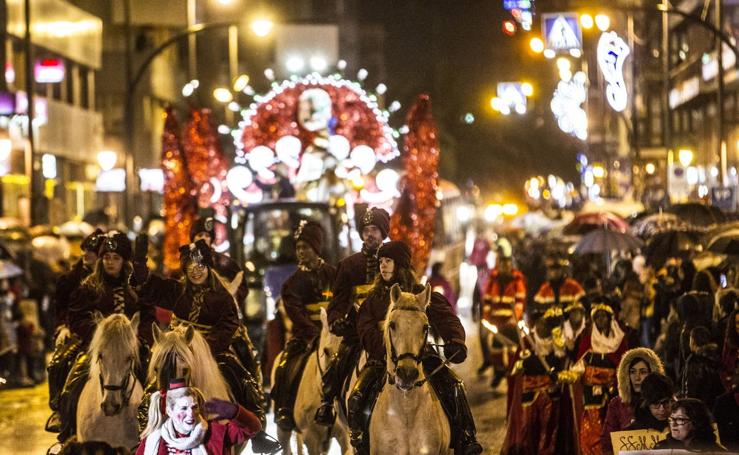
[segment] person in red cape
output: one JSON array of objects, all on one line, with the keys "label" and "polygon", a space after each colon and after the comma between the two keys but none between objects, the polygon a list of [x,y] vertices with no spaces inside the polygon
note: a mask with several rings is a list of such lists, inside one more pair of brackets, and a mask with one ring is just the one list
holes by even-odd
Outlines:
[{"label": "person in red cape", "polygon": [[[186,386],[184,379],[179,379],[171,382],[167,390],[158,391],[151,395],[148,424],[142,435],[142,440],[135,455],[168,455],[172,454],[193,455],[213,455],[230,454],[233,447],[244,443],[262,430],[259,418],[254,414],[240,406],[225,400],[213,399],[205,402],[202,393],[196,388]],[[206,420],[204,414],[215,415],[215,420]]]},{"label": "person in red cape", "polygon": [[577,423],[580,453],[584,455],[601,455],[601,436],[608,402],[615,393],[617,382],[617,369],[623,355],[628,349],[628,343],[623,330],[616,319],[612,308],[605,299],[599,299],[591,304],[592,324],[590,330],[583,335],[578,349],[577,362],[572,369],[560,375],[561,380],[568,382],[579,381],[572,398],[576,409],[583,411],[575,413],[579,418]]},{"label": "person in red cape", "polygon": [[567,357],[563,337],[558,329],[562,320],[562,310],[552,307],[543,313],[535,311],[531,312],[531,317],[534,321],[534,330],[528,335],[524,327],[524,336],[521,346],[513,360],[509,398],[508,423],[504,442],[501,451],[501,455],[552,455],[556,453],[569,453],[562,449],[567,443],[560,417],[562,388],[557,379],[557,373],[561,372],[566,365]]}]

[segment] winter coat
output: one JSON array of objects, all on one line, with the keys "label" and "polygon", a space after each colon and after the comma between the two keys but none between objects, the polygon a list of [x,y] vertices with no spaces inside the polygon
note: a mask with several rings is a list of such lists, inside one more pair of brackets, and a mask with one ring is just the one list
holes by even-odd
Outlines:
[{"label": "winter coat", "polygon": [[489,317],[508,319],[515,314],[516,319],[520,320],[525,309],[525,302],[527,293],[524,275],[519,270],[512,270],[511,279],[503,284],[497,267],[491,273],[487,285],[483,299],[483,318],[489,319]]},{"label": "winter coat", "polygon": [[715,401],[713,411],[713,415],[718,427],[721,441],[726,448],[731,451],[739,452],[739,388],[735,387],[732,390],[718,397]]},{"label": "winter coat", "polygon": [[654,446],[653,450],[686,450],[694,452],[726,452],[726,449],[720,444],[714,441],[710,442],[699,442],[693,441],[690,446],[686,446],[682,441],[678,441],[668,434],[667,439],[660,441]]},{"label": "winter coat", "polygon": [[173,312],[175,317],[181,322],[191,324],[203,334],[214,356],[228,349],[239,326],[238,312],[234,298],[226,289],[220,286],[215,289],[208,287],[190,289],[180,280],[164,278],[151,274],[141,289],[141,299]]},{"label": "winter coat", "polygon": [[663,421],[659,421],[653,416],[648,408],[640,406],[636,409],[633,422],[624,429],[628,431],[637,430],[652,430],[662,432],[669,430],[669,425],[667,420]]},{"label": "winter coat", "polygon": [[363,252],[358,252],[340,261],[337,267],[335,283],[333,289],[333,297],[328,307],[328,323],[332,324],[337,321],[348,316],[354,318],[354,304],[360,304],[364,301],[374,279],[374,277],[368,277],[367,268],[367,258]]},{"label": "winter coat", "polygon": [[681,393],[685,396],[693,398],[697,398],[704,402],[710,409],[714,404],[715,399],[726,391],[722,383],[720,375],[720,362],[715,343],[703,347],[699,350],[690,354],[686,361],[682,374],[681,385]]},{"label": "winter coat", "polygon": [[69,311],[69,317],[70,330],[80,338],[83,347],[87,346],[91,340],[97,324],[94,319],[94,311],[98,311],[105,317],[114,314],[119,301],[123,299],[123,312],[130,320],[136,312],[140,312],[140,322],[138,328],[138,337],[140,341],[148,346],[152,346],[152,324],[155,320],[155,310],[153,304],[148,304],[139,299],[130,287],[122,285],[122,281],[110,279],[104,274],[102,293],[99,293],[89,285],[82,285],[72,295]]},{"label": "winter coat", "polygon": [[[223,424],[213,421],[208,421],[208,429],[204,439],[205,443],[205,449],[209,455],[216,455],[229,454],[234,446],[240,445],[246,442],[257,434],[261,429],[261,425],[257,417],[253,413],[245,411],[241,406],[236,417]],[[162,439],[159,444],[157,455],[169,455],[167,443]],[[143,439],[138,447],[136,451],[136,455],[144,455],[146,451],[146,447],[147,439]]]},{"label": "winter coat", "polygon": [[[371,360],[384,361],[386,352],[382,329],[390,304],[389,286],[384,288],[383,292],[373,292],[369,295],[360,308],[357,320],[357,329],[363,347]],[[432,292],[431,301],[426,311],[431,327],[447,344],[454,343],[465,345],[465,331],[460,321],[445,298],[437,292]],[[416,294],[422,292],[424,288],[418,284],[412,291]]]},{"label": "winter coat", "polygon": [[578,282],[570,278],[565,278],[561,285],[556,290],[548,280],[543,283],[534,297],[534,302],[537,308],[545,310],[551,305],[555,304],[563,309],[572,303],[576,302],[585,295],[584,290]]},{"label": "winter coat", "polygon": [[649,366],[650,372],[664,374],[664,368],[660,359],[650,348],[635,348],[626,352],[622,357],[617,370],[618,395],[610,400],[605,417],[601,439],[601,444],[604,454],[612,453],[610,434],[616,431],[622,431],[632,424],[635,418],[635,408],[640,405],[633,395],[629,372],[629,365],[637,358],[643,360]]},{"label": "winter coat", "polygon": [[337,271],[331,264],[323,263],[314,270],[308,270],[304,268],[300,268],[291,275],[282,287],[281,296],[285,309],[292,323],[292,337],[309,342],[319,335],[321,330],[320,310],[327,307],[332,295],[331,289]]},{"label": "winter coat", "polygon": [[68,325],[68,315],[72,294],[79,288],[82,281],[91,272],[88,268],[84,266],[84,262],[81,258],[73,267],[70,271],[60,276],[57,281],[56,286],[54,299],[55,313],[55,327],[57,328],[62,325]]}]

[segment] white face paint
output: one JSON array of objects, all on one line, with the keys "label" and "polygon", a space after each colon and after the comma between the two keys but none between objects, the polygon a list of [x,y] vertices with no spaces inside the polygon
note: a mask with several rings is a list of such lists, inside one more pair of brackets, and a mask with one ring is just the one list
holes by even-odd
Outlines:
[{"label": "white face paint", "polygon": [[190,433],[200,420],[200,409],[197,400],[191,396],[184,396],[176,400],[173,406],[167,409],[167,414],[172,420],[176,431],[183,435],[187,435]]}]

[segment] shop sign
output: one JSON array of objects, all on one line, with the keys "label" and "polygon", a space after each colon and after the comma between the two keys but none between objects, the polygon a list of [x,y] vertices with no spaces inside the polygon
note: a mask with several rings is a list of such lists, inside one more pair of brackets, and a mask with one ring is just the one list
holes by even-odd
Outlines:
[{"label": "shop sign", "polygon": [[733,212],[736,208],[736,187],[715,187],[711,189],[711,201],[712,205],[719,208],[724,211]]},{"label": "shop sign", "polygon": [[58,83],[63,81],[65,77],[65,67],[63,59],[59,58],[44,58],[40,59],[37,59],[34,66],[34,73],[35,81],[39,83]]}]

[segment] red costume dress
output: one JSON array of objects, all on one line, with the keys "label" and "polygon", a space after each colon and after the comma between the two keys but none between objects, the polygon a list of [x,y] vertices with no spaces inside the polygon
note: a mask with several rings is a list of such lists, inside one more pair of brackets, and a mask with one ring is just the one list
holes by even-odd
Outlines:
[{"label": "red costume dress", "polygon": [[601,455],[601,435],[608,403],[611,397],[615,395],[617,382],[617,371],[621,358],[628,348],[628,344],[623,331],[613,318],[611,322],[610,336],[603,335],[594,324],[582,337],[577,356],[578,360],[573,370],[581,375],[579,383],[573,398],[577,412],[580,453],[584,455]]}]

